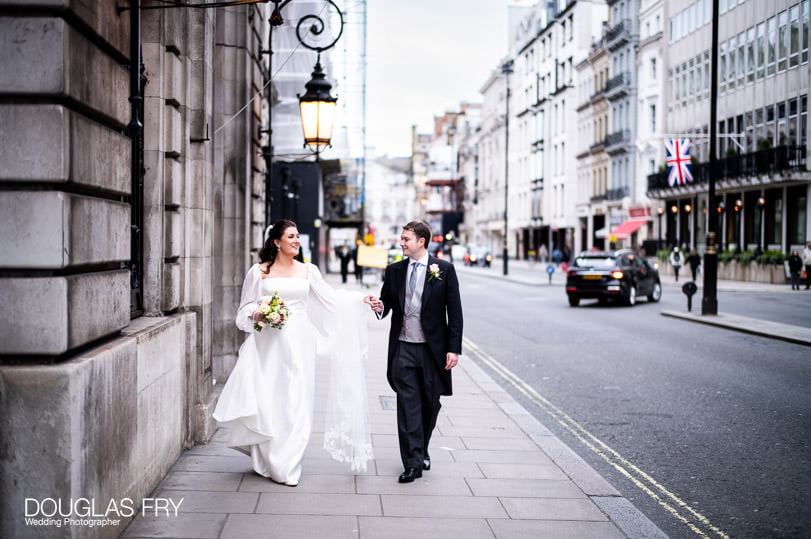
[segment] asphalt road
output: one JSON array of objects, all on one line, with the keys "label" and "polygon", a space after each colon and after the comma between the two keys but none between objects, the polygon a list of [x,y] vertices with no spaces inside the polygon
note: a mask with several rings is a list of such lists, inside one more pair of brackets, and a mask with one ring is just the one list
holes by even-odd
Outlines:
[{"label": "asphalt road", "polygon": [[[667,287],[660,304],[640,303],[634,307],[602,306],[585,300],[577,309],[568,306],[562,286],[528,286],[465,272],[460,280],[465,314],[465,335],[482,353],[465,350],[467,358],[478,362],[546,426],[586,460],[671,537],[808,537],[811,533],[811,450],[808,443],[811,438],[811,348],[661,316],[661,309],[684,309],[686,300],[675,287]],[[811,294],[803,291],[772,298],[769,294],[718,293],[719,311],[752,316],[755,309],[761,317],[811,326]],[[700,309],[700,293],[693,306]],[[504,374],[503,366],[516,376]]]}]

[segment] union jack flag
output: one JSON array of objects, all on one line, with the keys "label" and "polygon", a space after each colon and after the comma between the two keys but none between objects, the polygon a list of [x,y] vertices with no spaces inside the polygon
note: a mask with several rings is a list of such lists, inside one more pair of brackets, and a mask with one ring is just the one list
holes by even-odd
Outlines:
[{"label": "union jack flag", "polygon": [[667,153],[667,165],[669,166],[668,183],[670,186],[681,185],[694,182],[691,167],[690,149],[691,143],[689,139],[669,139],[665,141]]}]

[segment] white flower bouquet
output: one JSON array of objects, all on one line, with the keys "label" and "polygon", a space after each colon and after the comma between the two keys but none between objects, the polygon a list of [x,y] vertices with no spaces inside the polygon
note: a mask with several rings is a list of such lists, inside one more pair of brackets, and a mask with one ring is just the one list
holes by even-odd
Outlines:
[{"label": "white flower bouquet", "polygon": [[254,329],[259,332],[266,327],[281,329],[287,321],[291,314],[284,300],[275,292],[272,296],[268,295],[262,296],[258,302],[258,310],[262,315],[262,319],[254,322]]}]

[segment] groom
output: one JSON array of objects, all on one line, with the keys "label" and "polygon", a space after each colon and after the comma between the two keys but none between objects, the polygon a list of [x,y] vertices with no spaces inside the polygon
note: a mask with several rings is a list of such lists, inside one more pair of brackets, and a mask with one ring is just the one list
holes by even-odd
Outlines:
[{"label": "groom", "polygon": [[458,357],[461,353],[463,318],[457,277],[452,264],[429,255],[426,249],[430,241],[431,227],[422,221],[412,221],[403,227],[401,246],[405,259],[387,266],[379,299],[368,295],[367,301],[380,319],[392,312],[388,352],[387,378],[397,397],[398,432],[401,457],[405,470],[399,477],[400,483],[409,483],[422,476],[423,470],[430,470],[431,465],[428,446],[440,409],[440,395],[452,395],[451,369],[458,363]]}]

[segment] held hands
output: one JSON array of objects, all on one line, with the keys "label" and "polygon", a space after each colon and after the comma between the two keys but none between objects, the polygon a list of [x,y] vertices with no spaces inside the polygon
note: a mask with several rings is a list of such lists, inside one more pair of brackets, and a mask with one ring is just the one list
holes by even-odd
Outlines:
[{"label": "held hands", "polygon": [[383,310],[383,303],[380,299],[370,295],[363,297],[363,302],[369,305],[372,311],[376,313],[381,313]]}]

